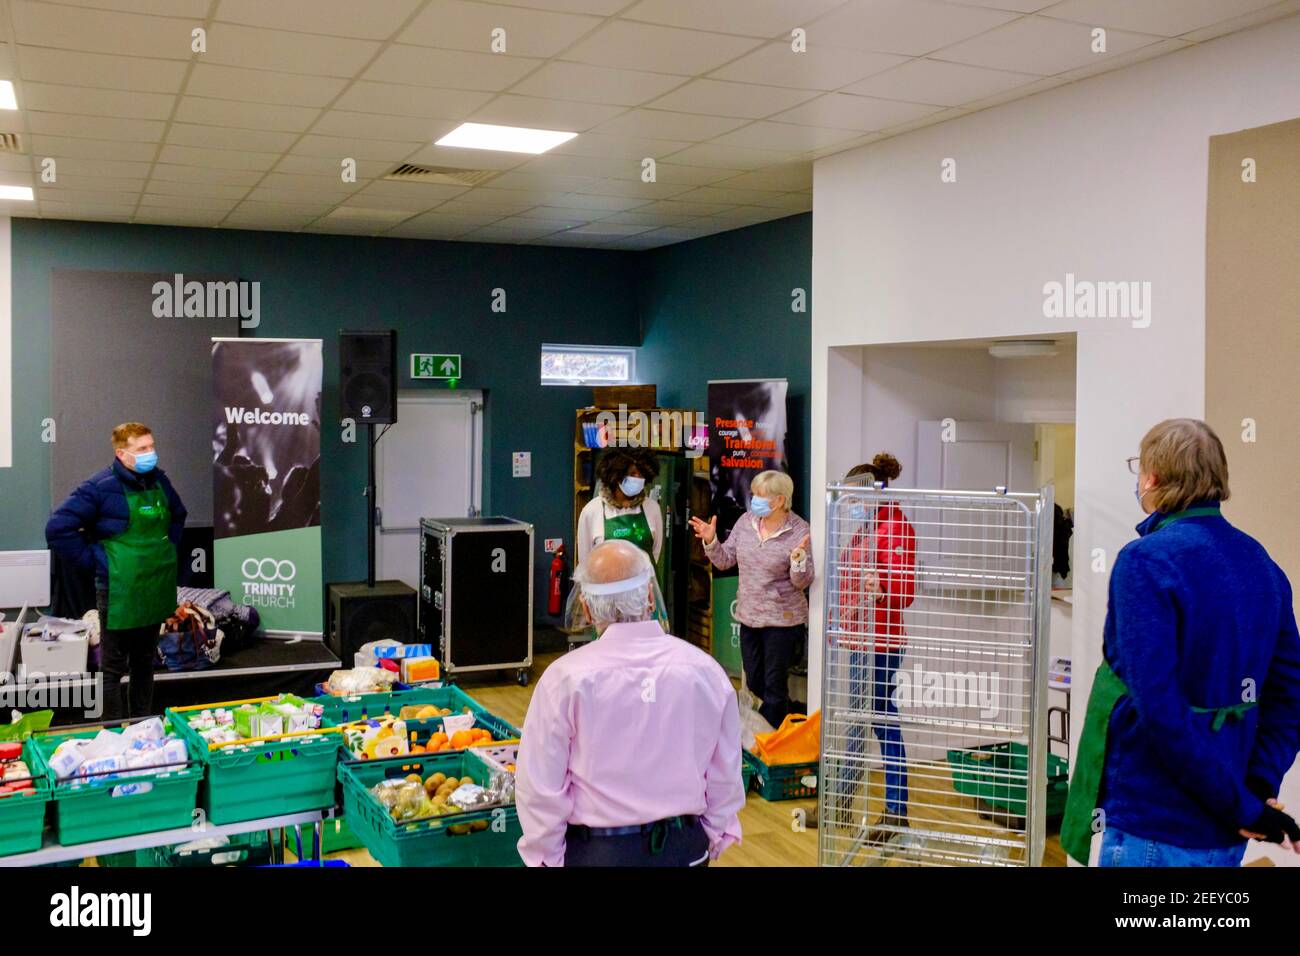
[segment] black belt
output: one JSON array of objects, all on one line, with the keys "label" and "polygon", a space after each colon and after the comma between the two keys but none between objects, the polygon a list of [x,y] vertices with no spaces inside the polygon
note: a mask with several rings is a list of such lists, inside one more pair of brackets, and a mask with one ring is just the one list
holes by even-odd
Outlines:
[{"label": "black belt", "polygon": [[651,834],[651,850],[656,855],[661,852],[671,829],[683,830],[695,826],[699,818],[694,815],[680,815],[662,819],[648,824],[601,828],[577,824],[569,824],[568,833],[583,839],[615,837],[633,835]]}]

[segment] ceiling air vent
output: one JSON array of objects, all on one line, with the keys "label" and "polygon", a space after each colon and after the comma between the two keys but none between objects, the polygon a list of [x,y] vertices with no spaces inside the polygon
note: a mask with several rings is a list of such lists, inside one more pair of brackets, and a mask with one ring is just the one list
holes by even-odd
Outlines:
[{"label": "ceiling air vent", "polygon": [[21,142],[18,134],[10,132],[0,133],[0,152],[22,152]]},{"label": "ceiling air vent", "polygon": [[497,174],[499,170],[480,170],[445,167],[429,167],[403,163],[383,178],[392,181],[431,183],[466,186],[476,186]]}]

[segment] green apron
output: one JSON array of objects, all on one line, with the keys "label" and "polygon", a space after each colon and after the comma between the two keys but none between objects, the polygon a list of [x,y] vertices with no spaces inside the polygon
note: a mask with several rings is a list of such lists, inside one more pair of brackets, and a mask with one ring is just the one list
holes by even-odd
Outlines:
[{"label": "green apron", "polygon": [[[1076,754],[1060,836],[1063,849],[1072,858],[1084,865],[1088,863],[1094,819],[1104,767],[1109,723],[1115,707],[1128,693],[1128,688],[1104,658],[1096,671],[1087,706],[1083,731]],[[1229,718],[1240,719],[1244,713],[1257,705],[1257,700],[1218,708],[1192,707],[1194,713],[1214,713],[1211,730],[1217,733]],[[1156,532],[1173,521],[1189,517],[1216,515],[1220,513],[1218,508],[1191,509],[1168,516],[1156,525]]]},{"label": "green apron", "polygon": [[645,514],[643,506],[635,513],[610,517],[604,514],[604,505],[601,512],[604,516],[603,533],[604,540],[627,540],[643,550],[654,561],[653,546],[653,534]]},{"label": "green apron", "polygon": [[128,527],[124,533],[103,542],[108,564],[108,613],[107,628],[115,630],[159,625],[176,611],[177,554],[169,537],[170,511],[164,490],[157,487],[149,490],[126,492],[129,511]]}]

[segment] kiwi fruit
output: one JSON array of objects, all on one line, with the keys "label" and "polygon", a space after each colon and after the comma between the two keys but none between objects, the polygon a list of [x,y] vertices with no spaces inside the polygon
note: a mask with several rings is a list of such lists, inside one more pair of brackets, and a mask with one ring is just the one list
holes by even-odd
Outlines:
[{"label": "kiwi fruit", "polygon": [[485,831],[488,827],[488,820],[477,820],[470,823],[471,829],[476,832],[480,832]]}]

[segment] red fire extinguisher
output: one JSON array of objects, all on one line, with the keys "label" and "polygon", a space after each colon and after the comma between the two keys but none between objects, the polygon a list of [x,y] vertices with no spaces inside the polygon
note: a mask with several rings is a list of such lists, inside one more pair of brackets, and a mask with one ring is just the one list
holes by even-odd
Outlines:
[{"label": "red fire extinguisher", "polygon": [[561,544],[555,553],[551,563],[549,586],[548,613],[553,616],[558,616],[562,611],[563,589],[563,581],[565,574],[564,546]]}]

